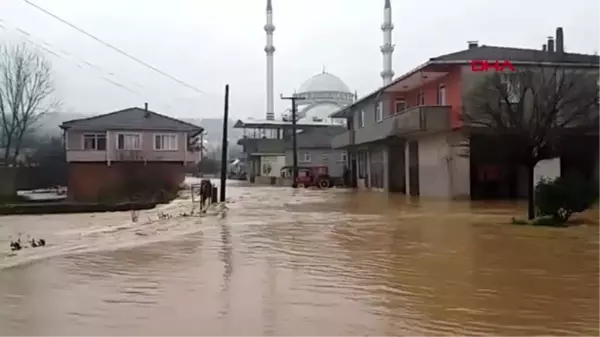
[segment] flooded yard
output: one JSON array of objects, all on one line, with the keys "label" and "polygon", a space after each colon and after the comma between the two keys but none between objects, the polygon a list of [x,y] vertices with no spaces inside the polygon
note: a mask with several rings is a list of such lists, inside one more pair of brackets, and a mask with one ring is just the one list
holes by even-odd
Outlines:
[{"label": "flooded yard", "polygon": [[[589,213],[589,224],[571,228],[547,228],[509,225],[511,216],[524,213],[523,205],[494,203],[483,204],[408,201],[403,197],[392,197],[379,193],[356,193],[344,190],[313,190],[250,186],[232,181],[229,188],[227,216],[177,217],[191,208],[191,200],[178,200],[157,210],[141,211],[138,223],[132,224],[129,213],[111,213],[0,217],[0,334],[7,335],[417,335],[481,334],[506,335],[598,335],[599,331],[599,264],[597,210]],[[8,241],[20,234],[46,238],[47,247],[23,250],[16,256],[9,256]],[[174,214],[172,219],[157,220],[157,211]]]}]

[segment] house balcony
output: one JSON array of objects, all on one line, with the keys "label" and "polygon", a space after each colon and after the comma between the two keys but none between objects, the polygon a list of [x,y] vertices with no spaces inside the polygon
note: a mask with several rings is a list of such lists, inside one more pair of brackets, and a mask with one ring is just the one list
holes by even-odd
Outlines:
[{"label": "house balcony", "polygon": [[354,145],[363,144],[382,140],[391,137],[400,137],[412,135],[418,135],[452,129],[450,117],[451,111],[451,106],[417,106],[385,118],[381,121],[356,130],[354,138]]},{"label": "house balcony", "polygon": [[353,130],[349,130],[345,132],[335,136],[332,138],[331,143],[332,148],[336,149],[343,148],[350,146],[354,144],[355,136],[355,131]]},{"label": "house balcony", "polygon": [[281,139],[263,138],[259,139],[253,138],[243,138],[238,141],[238,144],[243,146],[244,152],[250,155],[268,154],[277,155],[285,153],[286,140]]},{"label": "house balcony", "polygon": [[70,149],[66,151],[66,162],[103,162],[107,161],[107,151],[85,150],[72,150]]},{"label": "house balcony", "polygon": [[113,160],[118,161],[143,161],[154,160],[150,158],[147,158],[148,156],[144,154],[142,150],[116,150]]}]

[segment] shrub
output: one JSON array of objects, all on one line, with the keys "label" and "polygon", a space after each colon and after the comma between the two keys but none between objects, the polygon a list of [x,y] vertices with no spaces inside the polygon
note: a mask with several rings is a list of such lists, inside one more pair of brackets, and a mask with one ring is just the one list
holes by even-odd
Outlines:
[{"label": "shrub", "polygon": [[591,207],[598,197],[598,191],[596,187],[582,179],[574,175],[569,177],[560,177],[552,180],[544,179],[536,185],[535,194],[535,200],[538,216],[547,216],[551,217],[556,221],[562,223],[566,222],[574,213],[582,212]]}]

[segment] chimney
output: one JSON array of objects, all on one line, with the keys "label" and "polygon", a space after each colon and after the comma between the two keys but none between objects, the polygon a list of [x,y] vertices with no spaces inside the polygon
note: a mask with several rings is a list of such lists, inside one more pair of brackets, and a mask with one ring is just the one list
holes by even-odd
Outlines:
[{"label": "chimney", "polygon": [[553,53],[555,51],[554,48],[554,39],[551,35],[548,39],[547,45],[548,51],[549,53]]},{"label": "chimney", "polygon": [[150,116],[150,114],[148,108],[148,104],[146,101],[144,104],[145,115],[144,116],[145,118],[149,118]]},{"label": "chimney", "polygon": [[564,53],[564,39],[563,28],[561,27],[557,27],[556,32],[556,51],[559,53]]},{"label": "chimney", "polygon": [[542,51],[545,51],[543,52],[547,51],[547,45],[545,44],[543,44],[542,49]]},{"label": "chimney", "polygon": [[468,41],[468,49],[471,49],[478,48],[478,41]]}]

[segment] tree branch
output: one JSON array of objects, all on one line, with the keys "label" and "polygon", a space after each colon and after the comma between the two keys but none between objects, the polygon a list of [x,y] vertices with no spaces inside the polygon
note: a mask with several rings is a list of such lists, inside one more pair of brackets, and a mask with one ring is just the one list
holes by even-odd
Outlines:
[{"label": "tree branch", "polygon": [[54,90],[50,65],[46,59],[34,50],[29,48],[26,44],[12,45],[0,45],[0,125],[2,133],[2,143],[5,148],[4,159],[6,163],[16,165],[23,138],[33,127],[45,113],[49,113],[58,107],[58,102],[52,98]]}]

